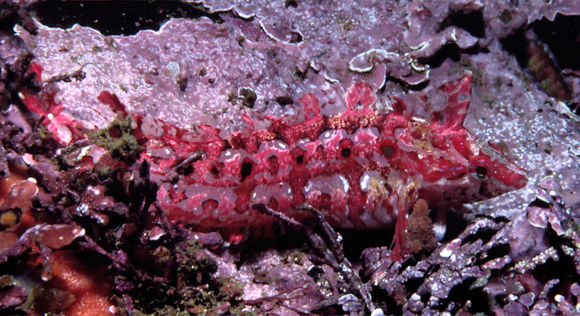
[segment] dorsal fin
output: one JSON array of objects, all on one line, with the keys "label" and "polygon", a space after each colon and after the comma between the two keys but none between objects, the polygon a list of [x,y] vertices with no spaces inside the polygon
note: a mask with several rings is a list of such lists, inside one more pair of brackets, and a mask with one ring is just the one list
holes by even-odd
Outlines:
[{"label": "dorsal fin", "polygon": [[447,83],[441,86],[439,89],[447,94],[446,102],[447,101],[446,107],[440,112],[435,113],[433,119],[435,121],[440,121],[446,128],[457,129],[462,127],[468,110],[471,99],[472,78],[472,74],[469,72],[457,81]]}]

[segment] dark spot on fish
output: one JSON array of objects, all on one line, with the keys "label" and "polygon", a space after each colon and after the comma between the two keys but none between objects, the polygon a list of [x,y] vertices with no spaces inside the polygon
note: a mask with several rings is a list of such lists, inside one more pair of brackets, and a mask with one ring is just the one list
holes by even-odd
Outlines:
[{"label": "dark spot on fish", "polygon": [[396,153],[396,149],[394,146],[388,145],[384,145],[380,147],[382,153],[386,158],[390,158],[392,156]]},{"label": "dark spot on fish", "polygon": [[302,164],[304,159],[304,155],[298,155],[295,159],[298,164]]},{"label": "dark spot on fish", "polygon": [[300,165],[304,163],[304,156],[305,152],[301,148],[297,147],[292,150],[292,154],[296,162],[296,163]]},{"label": "dark spot on fish", "polygon": [[224,166],[224,164],[220,162],[213,165],[210,169],[210,171],[215,178],[219,177]]},{"label": "dark spot on fish", "polygon": [[240,176],[241,178],[241,182],[242,182],[251,174],[253,166],[252,162],[248,160],[247,160],[243,162],[241,166]]},{"label": "dark spot on fish", "polygon": [[353,151],[352,146],[353,148],[354,144],[351,139],[345,138],[347,139],[342,139],[339,144],[340,154],[342,157],[343,158],[347,158],[351,156],[352,153],[353,155]]}]

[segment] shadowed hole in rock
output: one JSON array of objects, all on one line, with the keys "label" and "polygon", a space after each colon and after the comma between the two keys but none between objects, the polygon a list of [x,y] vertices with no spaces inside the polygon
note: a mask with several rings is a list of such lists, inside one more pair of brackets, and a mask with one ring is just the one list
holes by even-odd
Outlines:
[{"label": "shadowed hole in rock", "polygon": [[485,37],[485,25],[483,17],[483,10],[479,10],[468,13],[456,12],[452,12],[440,25],[438,31],[441,31],[446,28],[450,26],[456,26],[467,31],[473,36],[481,38]]},{"label": "shadowed hole in rock", "polygon": [[178,174],[184,175],[188,175],[194,172],[194,170],[193,163],[202,158],[200,152],[198,152],[193,154],[188,157],[181,157],[177,159],[174,165],[174,167]]},{"label": "shadowed hole in rock", "polygon": [[473,265],[477,266],[480,266],[493,260],[508,255],[510,252],[510,248],[509,244],[500,244],[493,247],[486,252],[486,256],[482,259],[476,260],[475,264]]},{"label": "shadowed hole in rock", "polygon": [[577,57],[580,52],[580,30],[577,26],[580,21],[580,16],[563,16],[558,14],[553,21],[543,19],[531,24],[531,30],[520,30],[501,40],[504,49],[515,56],[521,68],[525,70],[531,76],[542,91],[558,100],[566,102],[572,112],[580,114],[580,105],[576,102],[572,102],[573,96],[569,81],[568,75],[580,69],[580,62]]},{"label": "shadowed hole in rock", "polygon": [[343,243],[345,255],[349,258],[359,258],[364,250],[371,247],[387,247],[391,244],[394,234],[394,228],[390,227],[389,228],[377,230],[344,229],[336,229],[343,237]]},{"label": "shadowed hole in rock", "polygon": [[[557,14],[554,21],[543,19],[532,24],[533,30],[540,42],[545,43],[544,47],[544,51],[548,57],[542,64],[548,64],[551,58],[553,65],[552,70],[545,66],[541,71],[540,75],[536,75],[540,80],[536,79],[540,85],[549,95],[553,96],[562,101],[566,102],[571,111],[580,116],[580,102],[573,102],[574,98],[573,91],[570,87],[574,77],[578,77],[574,73],[580,71],[580,38],[580,16],[568,16]],[[549,76],[542,76],[544,72]]]},{"label": "shadowed hole in rock", "polygon": [[425,277],[420,277],[418,278],[410,278],[406,281],[404,285],[407,293],[412,293],[416,292],[419,288],[424,282],[425,281]]},{"label": "shadowed hole in rock", "polygon": [[512,34],[501,40],[504,49],[515,56],[521,68],[525,68],[527,63],[527,54],[526,50],[528,46],[528,41],[522,30]]},{"label": "shadowed hole in rock", "polygon": [[[465,229],[469,223],[465,218],[461,215],[462,211],[453,212],[449,210],[446,214],[446,221],[445,225],[446,229],[445,236],[441,242],[444,243],[452,240],[458,237]],[[436,221],[437,208],[435,208],[431,210],[430,215],[434,224]]]},{"label": "shadowed hole in rock", "polygon": [[431,56],[419,58],[420,63],[428,64],[430,67],[435,68],[439,67],[448,58],[453,61],[458,62],[461,56],[461,52],[458,46],[454,43],[447,43],[440,48],[436,53]]},{"label": "shadowed hole in rock", "polygon": [[298,43],[302,42],[303,38],[301,34],[297,32],[292,32],[291,35],[289,42],[294,44],[298,44]]},{"label": "shadowed hole in rock", "polygon": [[482,287],[474,287],[477,278],[469,277],[453,287],[449,292],[449,294],[445,302],[458,302],[465,303],[468,299],[471,303],[470,306],[466,307],[466,311],[473,313],[480,313],[486,315],[493,314],[493,310],[494,304],[493,299],[488,294],[481,290]]},{"label": "shadowed hole in rock", "polygon": [[497,232],[497,230],[489,228],[483,228],[479,230],[474,234],[467,236],[462,242],[462,244],[471,243],[475,242],[477,240],[482,240],[483,244],[487,243]]},{"label": "shadowed hole in rock", "polygon": [[296,8],[298,6],[298,2],[295,0],[286,0],[285,2],[285,6],[286,8],[291,7]]},{"label": "shadowed hole in rock", "polygon": [[293,99],[289,96],[279,96],[275,98],[275,101],[281,105],[281,106],[285,106],[291,104],[293,104]]},{"label": "shadowed hole in rock", "polygon": [[313,278],[313,279],[316,283],[323,275],[325,271],[323,270],[325,269],[320,266],[315,265],[311,267],[307,272],[308,275]]},{"label": "shadowed hole in rock", "polygon": [[552,206],[552,205],[550,202],[539,198],[537,197],[528,205],[533,206],[534,206],[542,208],[548,208]]},{"label": "shadowed hole in rock", "polygon": [[395,296],[396,295],[390,295],[387,291],[383,290],[374,290],[373,288],[373,299],[375,299],[385,304],[383,310],[388,310],[389,314],[394,315],[403,315],[402,304],[400,304],[396,301]]},{"label": "shadowed hole in rock", "polygon": [[580,70],[580,59],[577,57],[580,56],[580,26],[580,16],[566,16],[561,14],[557,14],[553,22],[544,18],[532,24],[535,33],[541,41],[547,44],[557,63],[562,69],[569,68]]},{"label": "shadowed hole in rock", "polygon": [[565,253],[562,248],[562,245],[573,247],[572,241],[562,236],[558,236],[558,234],[552,230],[548,230],[545,235],[548,244],[553,246],[558,245],[556,248],[558,256],[557,262],[552,259],[548,259],[544,262],[537,265],[527,276],[521,275],[519,281],[527,287],[532,287],[535,282],[539,281],[544,284],[550,280],[557,279],[561,281],[548,291],[547,297],[554,297],[554,295],[559,294],[565,296],[569,295],[570,285],[575,282],[578,282],[577,271],[577,265],[575,262],[575,257]]}]

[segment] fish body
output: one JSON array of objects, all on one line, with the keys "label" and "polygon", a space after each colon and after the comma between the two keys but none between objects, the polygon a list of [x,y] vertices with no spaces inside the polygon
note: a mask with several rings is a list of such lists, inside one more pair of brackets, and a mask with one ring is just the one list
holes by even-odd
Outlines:
[{"label": "fish body", "polygon": [[[136,125],[134,134],[144,146],[140,159],[149,162],[152,176],[159,184],[157,199],[170,220],[208,231],[241,232],[267,230],[277,220],[253,208],[260,203],[300,221],[307,214],[297,210],[305,203],[320,211],[334,227],[373,229],[395,226],[395,242],[400,252],[409,209],[420,199],[426,200],[430,207],[442,208],[489,198],[525,186],[527,180],[524,171],[492,154],[481,149],[463,125],[471,99],[472,76],[468,74],[438,88],[447,95],[445,108],[424,119],[413,117],[401,99],[392,98],[393,111],[383,112],[376,110],[377,97],[373,88],[364,82],[354,83],[343,96],[347,107],[342,113],[331,116],[322,116],[319,101],[314,94],[306,94],[299,99],[302,111],[301,119],[293,120],[266,116],[267,128],[255,128],[255,122],[247,115],[242,116],[247,126],[243,131],[226,134],[214,127],[202,124],[193,129],[183,129],[156,119],[133,115]],[[42,105],[38,98],[28,95],[23,100],[30,110],[48,118],[46,125],[75,131],[74,122],[61,114],[62,105]],[[104,91],[97,98],[116,112],[127,116],[125,108],[114,94]],[[60,142],[69,143],[78,132],[62,133],[68,137]]]},{"label": "fish body", "polygon": [[[151,141],[144,158],[152,162],[156,173],[166,174],[168,169],[194,152],[202,152],[203,156],[191,163],[187,174],[180,175],[178,181],[162,182],[157,198],[172,220],[185,223],[195,223],[202,228],[213,229],[222,227],[243,228],[270,224],[275,220],[253,209],[251,205],[264,204],[274,210],[299,218],[304,215],[295,210],[301,205],[307,204],[321,211],[333,226],[345,228],[379,228],[392,226],[399,220],[404,221],[408,209],[419,199],[424,199],[432,206],[444,206],[486,199],[525,186],[526,178],[522,170],[493,158],[476,146],[474,139],[463,126],[471,96],[472,76],[468,75],[439,87],[447,96],[447,106],[427,120],[415,119],[405,112],[405,104],[399,99],[393,98],[394,110],[387,113],[381,113],[375,109],[376,96],[372,88],[364,82],[351,85],[344,98],[348,108],[342,113],[328,117],[321,115],[319,100],[311,93],[299,99],[305,114],[301,121],[290,123],[282,119],[269,117],[270,125],[267,129],[254,129],[252,120],[247,116],[248,130],[222,138],[218,129],[203,125],[194,133],[161,124],[162,132],[146,135]],[[171,153],[160,158],[150,153],[161,148],[169,149]]]}]

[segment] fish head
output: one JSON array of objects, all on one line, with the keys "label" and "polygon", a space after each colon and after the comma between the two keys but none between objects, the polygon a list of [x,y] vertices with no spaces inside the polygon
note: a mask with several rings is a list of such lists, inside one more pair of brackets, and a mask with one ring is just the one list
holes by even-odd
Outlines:
[{"label": "fish head", "polygon": [[396,158],[399,170],[405,170],[415,181],[419,197],[427,200],[432,204],[447,204],[473,202],[490,198],[524,187],[527,182],[525,171],[509,161],[497,146],[480,145],[463,125],[471,99],[472,75],[468,74],[456,81],[447,83],[439,88],[447,95],[447,103],[443,110],[433,113],[430,119],[411,118],[404,124],[391,124],[397,128],[392,130],[391,144],[383,145],[383,154],[385,148],[393,152],[401,152]]}]

